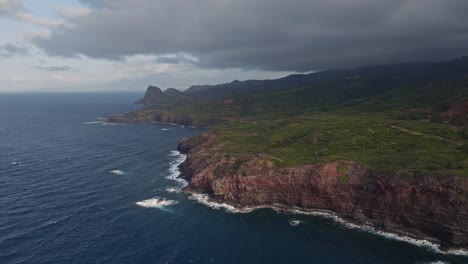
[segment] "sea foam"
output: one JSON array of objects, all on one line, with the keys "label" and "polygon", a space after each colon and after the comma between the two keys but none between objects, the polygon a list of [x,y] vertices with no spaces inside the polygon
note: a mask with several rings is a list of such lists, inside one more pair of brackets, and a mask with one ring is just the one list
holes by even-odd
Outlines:
[{"label": "sea foam", "polygon": [[137,202],[135,204],[141,207],[148,208],[161,208],[175,204],[177,204],[177,201],[171,200],[166,200],[160,201],[160,198],[156,197],[154,198],[153,198]]},{"label": "sea foam", "polygon": [[100,121],[91,121],[87,122],[83,122],[83,124],[99,124],[103,122]]},{"label": "sea foam", "polygon": [[109,122],[108,122],[106,118],[102,117],[97,117],[95,121],[91,121],[85,122],[82,123],[88,125],[99,124],[104,126],[108,126],[117,125],[117,123]]},{"label": "sea foam", "polygon": [[169,155],[176,158],[168,164],[170,164],[170,168],[168,170],[169,174],[166,178],[170,180],[176,181],[179,185],[179,189],[187,186],[188,182],[183,179],[179,178],[179,177],[181,173],[179,169],[179,165],[183,163],[186,159],[186,155],[183,154],[178,151],[172,150]]},{"label": "sea foam", "polygon": [[110,173],[118,175],[123,175],[126,173],[124,171],[120,170],[113,170],[109,171]]},{"label": "sea foam", "polygon": [[173,188],[167,188],[166,191],[170,193],[175,193],[180,192],[180,188],[175,188],[171,187]]},{"label": "sea foam", "polygon": [[213,209],[219,210],[223,209],[228,212],[231,213],[248,213],[253,211],[258,208],[248,207],[241,209],[225,203],[221,203],[215,202],[210,200],[209,196],[206,194],[190,194],[189,199],[196,201],[209,207]]}]

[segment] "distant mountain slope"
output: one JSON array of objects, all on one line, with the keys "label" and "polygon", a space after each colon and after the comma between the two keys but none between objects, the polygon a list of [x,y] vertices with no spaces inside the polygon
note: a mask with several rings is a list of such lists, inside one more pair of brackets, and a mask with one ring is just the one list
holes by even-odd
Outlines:
[{"label": "distant mountain slope", "polygon": [[[359,92],[349,90],[355,95],[350,95],[349,99],[365,96],[371,96],[381,94],[389,89],[398,85],[421,81],[445,80],[460,76],[467,73],[468,65],[468,57],[464,57],[450,61],[440,63],[428,62],[373,66],[350,69],[329,70],[325,71],[307,74],[296,74],[273,80],[254,80],[240,81],[236,80],[232,82],[218,85],[195,85],[182,92],[175,89],[168,89],[164,93],[158,88],[150,85],[147,95],[136,103],[147,105],[153,105],[173,103],[182,101],[186,102],[190,99],[197,102],[202,101],[256,94],[272,93],[279,91],[290,90],[302,88],[321,89],[332,86],[350,89],[355,89],[354,86],[359,86]],[[336,91],[331,91],[330,96],[336,96]],[[327,92],[321,92],[323,96]],[[368,86],[365,90],[363,86]]]},{"label": "distant mountain slope", "polygon": [[[159,88],[150,86],[144,98],[137,102],[149,106],[118,119],[121,120],[146,121],[150,120],[200,126],[211,125],[229,120],[258,115],[285,116],[295,115],[305,111],[327,110],[353,112],[380,112],[406,119],[425,118],[440,122],[449,121],[455,124],[463,124],[464,114],[460,107],[468,98],[468,57],[441,63],[413,63],[365,67],[348,70],[333,70],[310,74],[297,74],[275,80],[235,82],[221,85],[198,87],[184,93],[171,88],[163,92]],[[450,114],[443,114],[451,109]],[[236,86],[242,92],[236,91]]]},{"label": "distant mountain slope", "polygon": [[407,80],[410,75],[414,75],[415,72],[421,72],[436,65],[436,63],[411,63],[407,64],[402,64],[379,66],[375,66],[352,69],[348,69],[330,70],[307,74],[295,74],[283,78],[272,80],[260,80],[234,81],[230,83],[217,85],[192,86],[184,92],[188,94],[196,98],[212,99],[232,96],[271,92],[286,89],[293,89],[307,87],[359,77],[363,76],[377,78],[396,76],[400,76],[395,80]]},{"label": "distant mountain slope", "polygon": [[[288,89],[294,89],[314,86],[360,78],[364,77],[382,81],[370,94],[376,94],[398,82],[406,81],[423,78],[426,78],[424,72],[433,70],[437,63],[410,63],[406,64],[402,64],[366,67],[353,69],[330,70],[307,74],[296,74],[273,80],[254,80],[240,81],[236,80],[232,82],[218,85],[194,85],[181,93],[187,97],[185,99],[190,98],[198,101],[203,100],[210,100],[236,96],[273,92]],[[147,105],[152,105],[171,102],[172,98],[175,102],[180,99],[180,95],[174,98],[163,96],[159,91],[148,90],[149,94],[137,102]],[[157,99],[160,95],[164,98]],[[144,98],[153,98],[149,100]]]},{"label": "distant mountain slope", "polygon": [[172,88],[167,89],[163,92],[159,87],[149,86],[145,94],[144,98],[141,99],[135,102],[136,104],[151,105],[158,105],[186,101],[190,99],[188,96],[184,95],[184,93],[176,89]]}]

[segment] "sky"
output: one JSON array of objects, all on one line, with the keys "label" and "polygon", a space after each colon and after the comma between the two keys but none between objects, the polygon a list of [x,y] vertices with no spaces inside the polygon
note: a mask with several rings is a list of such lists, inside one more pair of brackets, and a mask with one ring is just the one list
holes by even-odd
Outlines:
[{"label": "sky", "polygon": [[165,88],[185,89],[191,85],[224,83],[237,80],[278,78],[293,73],[303,73],[331,69],[395,63],[425,61],[442,61],[468,55],[468,0],[398,0],[386,1],[362,0],[107,0],[0,0],[0,91],[12,92],[47,91],[104,91],[143,90],[150,84]]}]

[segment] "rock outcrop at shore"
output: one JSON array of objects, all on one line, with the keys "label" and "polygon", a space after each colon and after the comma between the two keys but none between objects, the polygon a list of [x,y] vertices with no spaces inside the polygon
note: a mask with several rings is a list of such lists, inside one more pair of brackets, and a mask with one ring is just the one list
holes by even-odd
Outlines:
[{"label": "rock outcrop at shore", "polygon": [[338,161],[321,164],[310,164],[296,167],[284,168],[275,165],[274,158],[260,154],[233,157],[225,154],[213,154],[210,133],[180,140],[178,149],[189,156],[181,166],[184,178],[191,182],[184,191],[208,194],[214,200],[240,207],[251,206],[285,206],[324,211],[333,213],[352,223],[371,226],[381,230],[428,240],[441,244],[444,248],[468,248],[468,178],[453,176],[412,176],[395,173],[384,173],[355,162]]},{"label": "rock outcrop at shore", "polygon": [[126,114],[120,115],[116,115],[108,118],[108,122],[123,123],[154,123],[171,124],[175,124],[184,126],[199,127],[207,127],[219,123],[224,122],[218,118],[212,118],[204,116],[192,115],[193,114],[176,113],[160,110],[152,110],[138,111],[138,110]]}]

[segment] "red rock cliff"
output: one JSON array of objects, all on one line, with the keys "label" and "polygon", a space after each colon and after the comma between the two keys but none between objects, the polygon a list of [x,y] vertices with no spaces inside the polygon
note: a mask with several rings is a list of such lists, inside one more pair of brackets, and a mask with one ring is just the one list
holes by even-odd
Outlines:
[{"label": "red rock cliff", "polygon": [[233,158],[228,155],[211,154],[209,133],[183,140],[179,142],[179,150],[188,154],[188,158],[181,166],[184,176],[190,183],[185,191],[209,194],[215,200],[232,204],[240,207],[266,205],[298,206],[307,209],[324,210],[332,212],[353,223],[370,225],[381,230],[408,235],[418,238],[429,238],[445,247],[468,248],[468,179],[464,177],[409,176],[379,172],[360,164],[352,162],[332,162],[324,164],[312,164],[288,168],[280,168],[274,165],[272,158],[265,155],[258,155],[242,158]]}]

